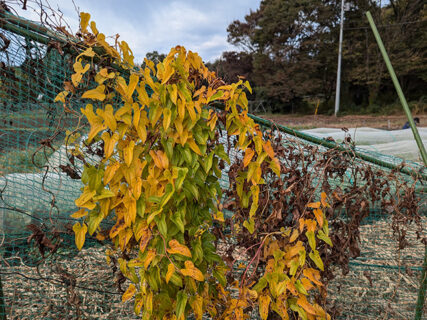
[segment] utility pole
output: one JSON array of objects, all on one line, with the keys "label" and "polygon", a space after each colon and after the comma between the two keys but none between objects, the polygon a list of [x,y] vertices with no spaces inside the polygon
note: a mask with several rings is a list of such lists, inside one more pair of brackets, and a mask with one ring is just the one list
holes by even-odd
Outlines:
[{"label": "utility pole", "polygon": [[344,12],[344,0],[341,0],[341,14],[340,25],[339,46],[338,62],[337,73],[336,87],[335,108],[335,116],[337,116],[339,110],[340,102],[340,97],[341,77],[341,70],[342,50],[343,32]]}]

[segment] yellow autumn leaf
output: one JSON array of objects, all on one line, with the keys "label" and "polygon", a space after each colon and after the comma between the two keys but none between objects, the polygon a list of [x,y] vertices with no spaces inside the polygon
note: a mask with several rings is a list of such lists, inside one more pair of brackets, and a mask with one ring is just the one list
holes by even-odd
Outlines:
[{"label": "yellow autumn leaf", "polygon": [[145,250],[151,238],[152,234],[150,230],[149,229],[145,229],[141,236],[139,244],[139,249],[142,254]]},{"label": "yellow autumn leaf", "polygon": [[116,223],[110,230],[109,235],[111,239],[115,238],[122,230],[126,228],[126,226],[124,222],[124,219],[119,219]]},{"label": "yellow autumn leaf", "polygon": [[128,146],[125,147],[123,151],[123,154],[125,162],[128,167],[130,167],[131,164],[133,159],[133,151],[135,146],[135,142],[133,140],[129,142]]},{"label": "yellow autumn leaf", "polygon": [[101,85],[96,88],[91,90],[86,91],[81,97],[82,98],[90,99],[94,100],[98,100],[103,101],[105,98],[106,97],[105,92],[105,85]]},{"label": "yellow autumn leaf", "polygon": [[321,195],[321,203],[323,207],[326,207],[330,205],[326,202],[327,196],[325,192],[322,192]]},{"label": "yellow autumn leaf", "polygon": [[167,169],[169,166],[169,161],[166,155],[163,151],[159,150],[156,151],[152,150],[151,149],[149,153],[153,160],[156,166],[161,169]]},{"label": "yellow autumn leaf", "polygon": [[93,34],[97,35],[99,32],[96,26],[96,23],[93,21],[91,21],[90,24],[91,29]]},{"label": "yellow autumn leaf", "polygon": [[79,198],[75,200],[75,204],[77,207],[81,207],[86,203],[92,199],[96,194],[96,190],[92,191],[88,188],[90,187],[85,187],[84,191],[80,196]]},{"label": "yellow autumn leaf", "polygon": [[301,306],[305,311],[313,315],[316,315],[317,312],[316,311],[313,307],[308,301],[306,297],[304,295],[300,294],[298,300],[297,299],[297,304]]},{"label": "yellow autumn leaf", "polygon": [[262,319],[265,320],[267,319],[269,311],[269,307],[271,300],[271,298],[269,294],[262,294],[264,295],[260,295],[258,300],[259,302],[259,312]]},{"label": "yellow autumn leaf", "polygon": [[185,115],[185,103],[183,99],[177,99],[178,115],[178,116],[180,119],[184,119]]},{"label": "yellow autumn leaf", "polygon": [[146,125],[144,124],[140,121],[140,122],[137,128],[136,128],[138,136],[141,140],[142,143],[145,143],[147,136],[147,134]]},{"label": "yellow autumn leaf", "polygon": [[167,273],[165,279],[167,284],[170,280],[170,279],[174,273],[175,271],[175,267],[171,262],[168,266],[168,268]]},{"label": "yellow autumn leaf", "polygon": [[275,159],[272,159],[270,163],[270,167],[276,175],[280,177],[280,163],[278,159],[277,158],[273,158]]},{"label": "yellow autumn leaf", "polygon": [[298,241],[294,246],[292,246],[287,250],[285,258],[287,260],[289,260],[299,253],[300,251],[304,249],[304,247],[302,241]]},{"label": "yellow autumn leaf", "polygon": [[91,15],[89,13],[81,12],[80,15],[80,27],[82,32],[86,32],[87,30],[87,29]]},{"label": "yellow autumn leaf", "polygon": [[165,84],[168,81],[175,71],[171,64],[167,64],[165,68],[161,78],[162,81],[161,84]]},{"label": "yellow autumn leaf", "polygon": [[191,258],[192,256],[192,255],[188,247],[179,243],[176,239],[174,239],[169,241],[169,247],[171,247],[167,249],[167,252],[171,254],[178,254]]},{"label": "yellow autumn leaf", "polygon": [[321,209],[317,208],[313,210],[313,212],[320,227],[322,228],[323,226],[323,221],[324,223],[323,217],[323,213]]},{"label": "yellow autumn leaf", "polygon": [[83,246],[85,241],[85,237],[87,230],[87,225],[84,223],[83,222],[81,226],[79,222],[77,222],[77,223],[73,225],[73,230],[75,234],[75,243],[79,251]]},{"label": "yellow autumn leaf", "polygon": [[[110,133],[106,132],[103,132],[101,136],[101,137],[104,141],[104,154],[106,159],[110,158],[114,151],[114,149],[119,139],[119,135],[116,133],[113,134],[113,136],[110,136]],[[105,180],[105,175],[104,178]]]},{"label": "yellow autumn leaf", "polygon": [[313,284],[311,283],[309,279],[305,278],[303,278],[302,277],[301,282],[306,291],[308,291],[312,289],[313,288],[314,288]]},{"label": "yellow autumn leaf", "polygon": [[264,150],[272,160],[273,159],[275,158],[275,154],[270,141],[266,141],[268,142],[263,143],[263,145],[262,145]]},{"label": "yellow autumn leaf", "polygon": [[124,197],[123,202],[123,203],[126,209],[126,212],[124,216],[125,221],[125,225],[129,226],[132,224],[131,223],[135,222],[136,216],[136,201],[129,193]]},{"label": "yellow autumn leaf", "polygon": [[291,236],[289,240],[290,243],[294,242],[298,237],[299,235],[299,233],[297,229],[294,229]]},{"label": "yellow autumn leaf", "polygon": [[119,233],[119,240],[118,240],[121,250],[124,251],[126,247],[133,235],[133,233],[131,229],[129,228],[122,230]]},{"label": "yellow autumn leaf", "polygon": [[311,203],[307,204],[307,207],[310,208],[320,208],[320,202],[314,202],[316,203]]},{"label": "yellow autumn leaf", "polygon": [[177,104],[178,90],[176,84],[173,84],[169,87],[168,87],[171,100],[175,105]]},{"label": "yellow autumn leaf", "polygon": [[185,104],[185,106],[189,113],[191,119],[194,123],[197,119],[197,117],[196,112],[195,112],[193,103],[190,101],[189,103],[188,100]]},{"label": "yellow autumn leaf", "polygon": [[139,76],[136,74],[134,73],[130,75],[129,81],[129,85],[127,86],[126,95],[128,99],[132,99],[131,98],[135,90],[139,80]]},{"label": "yellow autumn leaf", "polygon": [[225,222],[224,216],[223,212],[219,211],[216,213],[214,213],[214,219],[221,222]]},{"label": "yellow autumn leaf", "polygon": [[245,168],[250,162],[255,154],[254,150],[250,149],[252,148],[247,148],[245,152],[245,157],[244,155],[243,164]]},{"label": "yellow autumn leaf", "polygon": [[166,108],[165,108],[163,112],[163,127],[165,131],[169,128],[171,121],[171,116],[172,114],[170,109]]},{"label": "yellow autumn leaf", "polygon": [[151,290],[146,297],[145,302],[145,311],[146,309],[148,313],[151,314],[153,310],[153,293]]},{"label": "yellow autumn leaf", "polygon": [[92,47],[90,47],[88,48],[80,54],[79,55],[77,58],[77,59],[81,56],[94,57],[95,55],[95,51],[93,51]]},{"label": "yellow autumn leaf", "polygon": [[192,261],[188,260],[186,261],[185,262],[185,269],[182,269],[180,270],[181,272],[184,276],[188,276],[198,281],[204,281],[204,276],[202,272],[197,268],[194,265]]},{"label": "yellow autumn leaf", "polygon": [[135,297],[134,311],[136,315],[139,315],[143,306],[144,301],[142,296],[143,295],[139,294]]},{"label": "yellow autumn leaf", "polygon": [[152,249],[147,252],[147,255],[144,261],[144,267],[147,271],[147,269],[151,262],[155,257],[156,255],[156,251],[153,249]]},{"label": "yellow autumn leaf", "polygon": [[196,320],[201,320],[203,315],[203,297],[199,295],[195,295],[197,296],[191,298],[190,303],[190,305],[193,310]]},{"label": "yellow autumn leaf", "polygon": [[105,123],[109,129],[113,132],[115,131],[117,127],[117,123],[113,113],[114,113],[114,110],[111,104],[107,104],[105,107],[105,109],[101,117],[102,117],[105,122]]},{"label": "yellow autumn leaf", "polygon": [[120,167],[120,163],[117,162],[113,164],[108,166],[105,171],[103,179],[104,185],[107,185],[111,180],[114,176],[116,172],[119,168]]},{"label": "yellow autumn leaf", "polygon": [[126,302],[127,301],[133,297],[136,291],[136,288],[134,284],[130,284],[128,288],[122,296],[122,302]]},{"label": "yellow autumn leaf", "polygon": [[65,103],[65,97],[70,93],[67,91],[63,91],[61,92],[55,97],[54,102],[58,102],[59,101]]},{"label": "yellow autumn leaf", "polygon": [[309,279],[314,283],[319,286],[323,286],[323,285],[320,281],[321,277],[320,276],[320,272],[317,270],[312,268],[308,268],[303,270],[303,275]]},{"label": "yellow autumn leaf", "polygon": [[200,156],[202,156],[202,154],[200,150],[198,145],[196,143],[193,138],[189,138],[188,140],[187,138],[187,142],[190,147],[194,152]]},{"label": "yellow autumn leaf", "polygon": [[76,219],[86,216],[88,213],[89,212],[84,209],[85,208],[80,208],[79,210],[71,215],[71,217]]}]

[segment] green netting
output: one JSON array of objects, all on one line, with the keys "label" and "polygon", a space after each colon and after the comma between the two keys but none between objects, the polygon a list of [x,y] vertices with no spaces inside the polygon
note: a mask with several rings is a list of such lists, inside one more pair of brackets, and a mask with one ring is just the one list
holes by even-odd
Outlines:
[{"label": "green netting", "polygon": [[[63,111],[62,105],[53,101],[58,92],[62,90],[64,81],[69,78],[73,57],[72,52],[58,52],[51,43],[60,41],[62,37],[35,23],[30,23],[0,10],[1,25],[0,56],[0,242],[0,272],[3,296],[4,315],[12,319],[134,319],[132,303],[121,304],[121,292],[117,285],[118,271],[105,263],[105,249],[94,240],[87,241],[83,250],[79,253],[75,248],[71,227],[72,219],[68,217],[75,210],[74,201],[79,195],[81,184],[79,180],[72,179],[60,170],[60,166],[69,163],[63,145],[65,130],[75,128],[76,120]],[[330,298],[343,319],[408,319],[413,318],[420,280],[425,246],[418,241],[415,232],[408,234],[408,240],[412,245],[401,251],[397,250],[397,244],[393,237],[390,220],[380,210],[374,210],[362,227],[360,238],[362,248],[360,257],[350,262],[350,272],[333,280],[328,288]],[[353,148],[354,165],[370,165],[388,171],[403,163],[402,159]],[[283,127],[278,127],[274,134],[282,134],[289,145],[296,142],[306,145],[317,146],[320,154],[330,148],[340,148],[347,151],[346,147]],[[36,241],[27,239],[32,234],[37,234],[37,229],[26,229],[29,224],[35,225],[44,231],[49,231],[48,235],[52,245],[60,244],[55,254],[42,257],[36,245]],[[420,174],[424,176],[424,185],[418,182],[417,189],[422,199],[421,207],[424,215],[424,227],[426,222],[425,169],[420,163],[409,162],[410,166],[403,169],[402,179],[411,180],[411,175]],[[343,180],[332,180],[331,184],[345,188],[353,183],[351,175],[346,174]],[[269,122],[252,116],[265,129],[275,128]],[[71,107],[77,111],[81,106],[76,100]],[[227,186],[227,175],[223,174],[222,186]],[[55,233],[55,226],[66,232]]]}]

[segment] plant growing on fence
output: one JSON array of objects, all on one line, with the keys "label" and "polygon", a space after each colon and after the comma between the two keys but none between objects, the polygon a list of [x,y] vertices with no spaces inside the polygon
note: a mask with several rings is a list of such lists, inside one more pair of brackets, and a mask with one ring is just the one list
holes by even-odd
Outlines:
[{"label": "plant growing on fence", "polygon": [[[251,91],[250,83],[242,81],[228,85],[207,69],[198,55],[179,46],[173,48],[165,59],[156,65],[146,59],[144,69],[136,66],[132,52],[126,42],[116,40],[114,47],[107,42],[92,20],[88,31],[90,15],[82,12],[80,33],[85,49],[74,61],[72,76],[56,99],[64,104],[66,111],[69,99],[76,96],[88,103],[81,110],[90,127],[85,143],[99,157],[99,161],[89,161],[90,155],[75,144],[71,155],[86,162],[81,178],[84,185],[81,195],[75,202],[79,209],[72,216],[80,221],[73,226],[77,248],[81,249],[88,234],[95,235],[100,240],[110,239],[121,253],[120,270],[130,283],[122,298],[124,302],[133,298],[135,312],[145,319],[184,319],[192,313],[199,320],[206,312],[216,319],[245,319],[248,311],[258,307],[262,319],[278,317],[285,319],[298,314],[301,319],[328,319],[324,309],[312,299],[314,291],[325,293],[319,272],[324,268],[317,246],[331,245],[325,211],[328,206],[324,192],[320,202],[307,203],[307,209],[290,228],[278,227],[265,233],[258,231],[258,226],[267,223],[264,212],[272,209],[267,205],[259,206],[260,191],[273,177],[280,178],[282,166],[270,140],[265,139],[258,125],[249,118],[245,90]],[[237,261],[223,261],[218,244],[231,236],[224,236],[227,226],[238,239],[250,236],[257,242],[245,251],[254,252],[247,265],[237,265]],[[232,192],[225,197],[221,188],[222,169],[230,164],[229,188]],[[114,219],[114,225],[105,231],[101,226],[101,221]],[[225,223],[224,210],[240,213]],[[237,281],[230,272],[236,267],[244,272]],[[76,138],[71,134],[67,139],[71,141]]]}]

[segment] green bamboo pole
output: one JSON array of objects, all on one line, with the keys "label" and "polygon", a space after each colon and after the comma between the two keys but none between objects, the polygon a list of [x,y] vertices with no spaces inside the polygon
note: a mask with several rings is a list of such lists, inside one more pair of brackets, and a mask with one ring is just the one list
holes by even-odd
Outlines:
[{"label": "green bamboo pole", "polygon": [[365,13],[367,17],[375,37],[389,72],[403,108],[407,117],[415,139],[419,149],[425,166],[427,166],[427,154],[420,136],[415,124],[410,110],[398,80],[385,48],[381,38],[374,22],[372,16],[369,11]]},{"label": "green bamboo pole", "polygon": [[[425,166],[427,166],[427,154],[420,136],[412,117],[410,110],[398,80],[383,43],[372,17],[371,13],[368,11],[366,15],[375,37],[385,62],[392,79],[402,105],[407,117],[415,139],[417,143],[419,149]],[[425,250],[423,268],[415,313],[415,320],[421,320],[425,298],[427,286],[427,245],[425,245]]]}]

